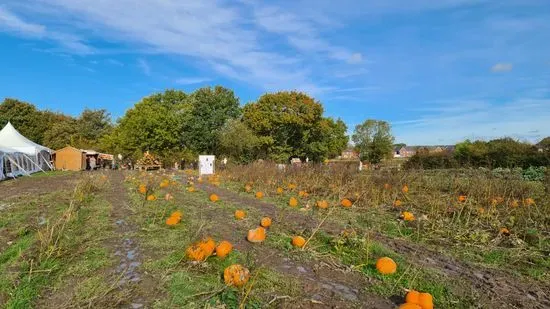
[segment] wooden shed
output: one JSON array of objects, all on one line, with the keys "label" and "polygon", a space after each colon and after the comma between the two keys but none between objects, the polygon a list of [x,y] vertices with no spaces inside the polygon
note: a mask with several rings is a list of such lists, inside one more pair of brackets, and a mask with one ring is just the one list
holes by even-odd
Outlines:
[{"label": "wooden shed", "polygon": [[58,150],[53,154],[55,168],[58,170],[63,170],[78,171],[86,169],[86,155],[85,151],[69,146]]}]

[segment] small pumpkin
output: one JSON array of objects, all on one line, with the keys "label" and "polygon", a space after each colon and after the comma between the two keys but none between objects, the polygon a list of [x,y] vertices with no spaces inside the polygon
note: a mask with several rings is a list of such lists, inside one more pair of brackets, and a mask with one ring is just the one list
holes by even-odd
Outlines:
[{"label": "small pumpkin", "polygon": [[259,191],[255,193],[255,197],[258,199],[262,199],[264,196],[263,192]]},{"label": "small pumpkin", "polygon": [[458,200],[458,201],[462,203],[466,201],[467,197],[464,195],[459,195]]},{"label": "small pumpkin", "polygon": [[180,219],[176,217],[172,216],[168,217],[170,218],[167,218],[165,223],[169,226],[173,226],[177,225],[180,221]]},{"label": "small pumpkin", "polygon": [[397,269],[397,265],[394,260],[388,257],[383,257],[379,259],[378,259],[376,263],[376,268],[380,274],[387,275],[395,273]]},{"label": "small pumpkin", "polygon": [[319,200],[321,201],[317,201],[316,206],[317,204],[317,207],[321,209],[325,209],[329,207],[328,202],[325,200]]},{"label": "small pumpkin", "polygon": [[423,308],[419,305],[414,303],[405,303],[401,305],[397,308],[402,309],[421,309]]},{"label": "small pumpkin", "polygon": [[404,194],[408,193],[409,189],[408,185],[405,184],[404,186],[403,184],[402,191]]},{"label": "small pumpkin", "polygon": [[214,240],[210,237],[207,238],[199,242],[199,246],[205,253],[207,257],[212,255],[214,253],[216,246],[216,244]]},{"label": "small pumpkin", "polygon": [[352,201],[346,198],[344,198],[341,202],[341,204],[343,207],[348,208],[352,206],[353,205]]},{"label": "small pumpkin", "polygon": [[281,194],[285,191],[284,190],[282,187],[278,187],[276,190],[276,193],[280,195]]},{"label": "small pumpkin", "polygon": [[398,207],[402,206],[402,201],[398,199],[394,201],[393,205],[394,207]]},{"label": "small pumpkin", "polygon": [[289,206],[292,207],[297,207],[298,205],[298,201],[295,197],[291,197],[289,200]]},{"label": "small pumpkin", "polygon": [[211,194],[209,197],[210,201],[213,202],[217,202],[219,199],[218,195],[214,194]]},{"label": "small pumpkin", "polygon": [[139,193],[144,194],[146,194],[147,190],[147,186],[143,184],[142,184],[140,185],[139,185],[138,189]]},{"label": "small pumpkin", "polygon": [[224,269],[224,280],[226,285],[231,286],[240,287],[246,284],[250,278],[250,273],[248,269],[243,266],[239,264],[233,264]]},{"label": "small pumpkin", "polygon": [[268,217],[265,217],[261,219],[260,225],[265,228],[266,228],[270,227],[272,223],[272,219]]},{"label": "small pumpkin", "polygon": [[403,211],[405,212],[402,212],[401,217],[404,221],[414,221],[415,219],[415,217],[413,213],[407,211]]},{"label": "small pumpkin", "polygon": [[305,244],[306,240],[301,236],[294,236],[291,242],[294,247],[297,247],[302,248]]},{"label": "small pumpkin", "polygon": [[506,236],[510,236],[510,232],[506,227],[502,227],[499,231],[500,234]]},{"label": "small pumpkin", "polygon": [[157,199],[155,195],[148,195],[147,197],[147,201],[155,201]]},{"label": "small pumpkin", "polygon": [[235,219],[240,220],[244,219],[246,216],[246,215],[245,211],[241,210],[236,210],[234,214],[235,218]]},{"label": "small pumpkin", "polygon": [[257,227],[259,228],[249,230],[248,232],[247,239],[248,241],[253,243],[257,243],[265,241],[266,236],[265,229],[262,227]]},{"label": "small pumpkin", "polygon": [[219,243],[215,250],[216,254],[216,256],[223,259],[224,258],[231,252],[233,247],[231,243],[227,241],[224,240]]},{"label": "small pumpkin", "polygon": [[195,190],[194,186],[189,186],[187,189],[188,192],[195,192]]},{"label": "small pumpkin", "polygon": [[165,179],[161,181],[159,186],[161,187],[159,188],[165,188],[169,186],[170,185],[170,181],[166,179]]}]

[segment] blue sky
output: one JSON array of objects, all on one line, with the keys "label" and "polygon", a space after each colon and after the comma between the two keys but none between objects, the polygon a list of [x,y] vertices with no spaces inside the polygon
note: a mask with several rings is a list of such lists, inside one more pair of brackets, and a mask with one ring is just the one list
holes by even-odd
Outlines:
[{"label": "blue sky", "polygon": [[350,129],[368,117],[390,121],[397,141],[409,144],[451,144],[466,138],[488,139],[506,135],[535,142],[550,133],[550,2],[546,0],[376,0],[215,1],[167,0],[3,0],[0,4],[0,97],[14,97],[34,103],[40,107],[76,115],[85,107],[108,109],[116,119],[143,96],[169,88],[191,91],[199,87],[218,84],[234,89],[243,104],[268,91],[296,89],[307,92],[323,103],[327,115],[344,119]]}]

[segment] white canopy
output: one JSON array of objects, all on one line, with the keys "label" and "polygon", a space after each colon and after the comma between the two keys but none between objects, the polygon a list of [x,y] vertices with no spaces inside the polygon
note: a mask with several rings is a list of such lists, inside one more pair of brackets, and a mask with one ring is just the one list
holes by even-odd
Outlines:
[{"label": "white canopy", "polygon": [[25,137],[16,130],[10,122],[0,131],[0,147],[10,148],[19,152],[24,153],[28,155],[35,155],[42,151],[45,151],[51,154],[52,150],[48,148],[33,142]]}]

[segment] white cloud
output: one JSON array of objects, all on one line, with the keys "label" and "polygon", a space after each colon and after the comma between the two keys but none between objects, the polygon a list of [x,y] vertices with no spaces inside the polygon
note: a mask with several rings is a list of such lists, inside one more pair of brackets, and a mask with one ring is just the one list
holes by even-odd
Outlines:
[{"label": "white cloud", "polygon": [[137,61],[137,63],[138,67],[142,70],[145,75],[151,75],[151,70],[150,66],[146,60],[141,58],[140,57]]},{"label": "white cloud", "polygon": [[180,78],[176,80],[176,83],[184,85],[198,84],[210,81],[212,80],[210,78],[200,77],[183,77],[185,78]]},{"label": "white cloud", "polygon": [[354,53],[347,59],[348,63],[353,64],[357,64],[362,62],[363,61],[363,57],[361,53]]},{"label": "white cloud", "polygon": [[513,65],[510,63],[498,63],[493,66],[492,65],[491,71],[494,72],[508,72],[512,70],[513,69]]},{"label": "white cloud", "polygon": [[44,39],[56,42],[65,48],[73,52],[81,54],[89,54],[93,53],[93,49],[84,43],[80,37],[67,32],[52,31],[48,30],[46,26],[34,23],[28,22],[19,17],[15,14],[0,6],[0,31],[3,31],[18,34],[27,37],[37,39]]},{"label": "white cloud", "polygon": [[117,60],[109,58],[110,59],[106,59],[105,62],[112,65],[119,66],[124,66],[124,63],[121,62]]}]

